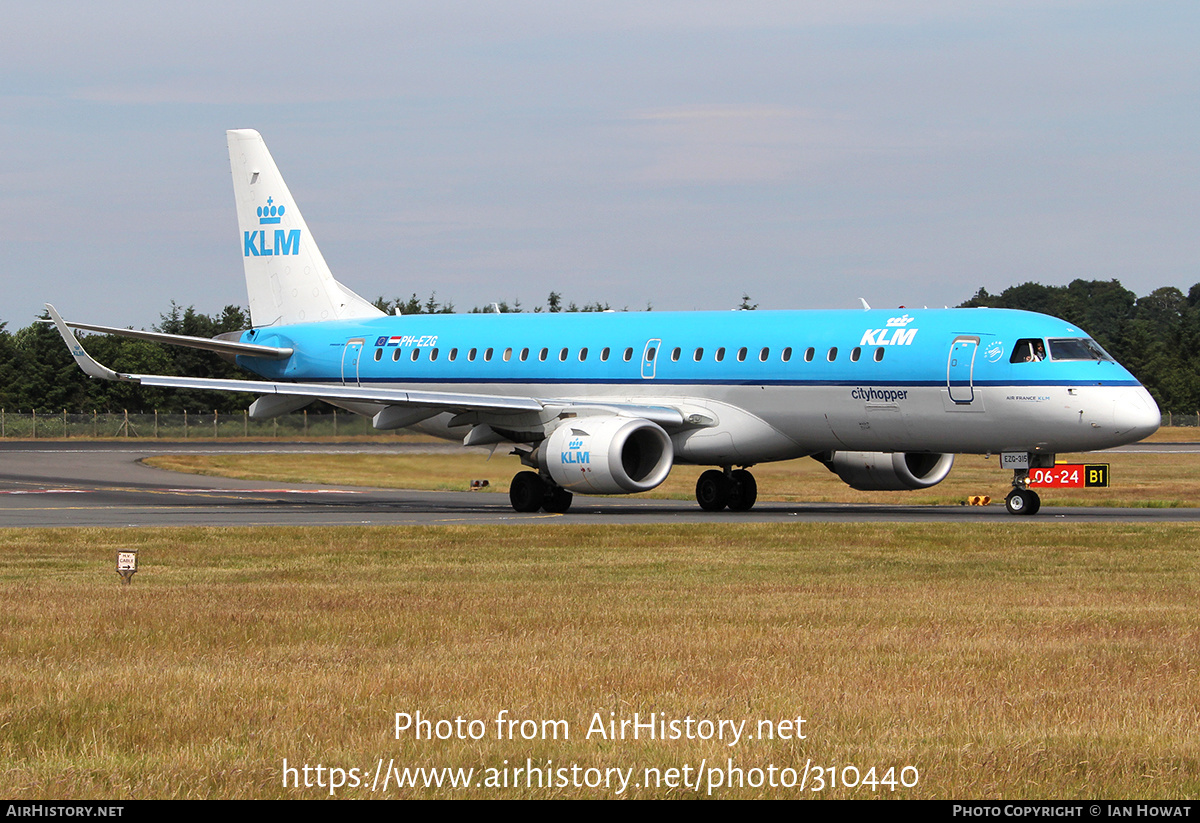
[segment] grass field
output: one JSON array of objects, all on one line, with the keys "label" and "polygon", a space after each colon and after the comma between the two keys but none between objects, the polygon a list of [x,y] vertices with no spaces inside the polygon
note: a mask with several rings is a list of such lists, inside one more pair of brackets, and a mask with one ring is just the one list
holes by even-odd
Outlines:
[{"label": "grass field", "polygon": [[[527,787],[511,771],[531,764],[583,780],[630,769],[624,796],[691,797],[693,789],[646,784],[646,769],[679,769],[679,778],[798,780],[808,766],[807,788],[721,786],[715,797],[1186,798],[1200,795],[1200,527],[1179,524],[1136,528],[1020,522],[1009,525],[738,525],[631,527],[0,530],[0,764],[0,795],[11,798],[326,797],[328,787],[284,787],[283,761],[316,783],[316,767],[361,770],[368,785],[381,758],[385,767],[473,768],[472,782],[507,779],[508,788],[340,788],[338,797],[614,797],[617,788]],[[607,740],[585,734],[597,712],[601,718],[746,721],[748,740]],[[418,740],[395,732],[396,712],[484,722],[484,739]],[[501,711],[516,720],[566,721],[570,739],[496,739],[494,720]],[[805,739],[759,739],[759,722],[799,718]],[[116,550],[138,548],[141,571],[124,587],[113,571]],[[849,767],[874,771],[875,788],[841,786]]]}]

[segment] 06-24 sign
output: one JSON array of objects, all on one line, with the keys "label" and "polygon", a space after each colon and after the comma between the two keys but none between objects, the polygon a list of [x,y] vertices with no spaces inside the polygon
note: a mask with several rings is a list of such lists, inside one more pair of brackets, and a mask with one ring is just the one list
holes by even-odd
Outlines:
[{"label": "06-24 sign", "polygon": [[1081,487],[1109,487],[1109,464],[1070,464],[1062,463],[1050,468],[1038,468],[1029,470],[1029,486],[1066,488]]}]

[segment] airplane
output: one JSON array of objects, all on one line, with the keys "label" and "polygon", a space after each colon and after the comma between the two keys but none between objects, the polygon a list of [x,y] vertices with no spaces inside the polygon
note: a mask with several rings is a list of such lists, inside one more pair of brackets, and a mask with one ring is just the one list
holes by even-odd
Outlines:
[{"label": "airplane", "polygon": [[[65,321],[49,303],[46,309],[79,366],[91,377],[157,386],[254,393],[249,415],[260,420],[294,412],[317,399],[371,418],[376,429],[415,428],[471,446],[507,444],[525,467],[510,483],[510,505],[519,512],[567,512],[575,495],[638,494],[658,487],[677,464],[710,466],[697,480],[695,498],[704,511],[748,511],[757,501],[757,487],[750,466],[812,456],[857,490],[925,489],[946,479],[956,454],[1000,454],[1014,475],[1005,506],[1012,514],[1035,514],[1041,499],[1030,486],[1030,469],[1053,466],[1056,453],[1104,449],[1141,440],[1158,429],[1161,413],[1147,390],[1082,330],[1058,318],[1024,311],[981,309],[847,310],[428,315],[388,316],[334,278],[261,136],[251,129],[227,132],[252,328],[212,340]],[[117,373],[88,356],[71,329],[117,334],[205,349],[230,357],[260,379],[232,380]]]}]

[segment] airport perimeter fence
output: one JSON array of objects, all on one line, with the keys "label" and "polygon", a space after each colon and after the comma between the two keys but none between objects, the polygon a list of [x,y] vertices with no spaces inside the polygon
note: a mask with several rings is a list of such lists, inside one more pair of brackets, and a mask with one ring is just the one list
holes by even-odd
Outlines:
[{"label": "airport perimeter fence", "polygon": [[268,420],[251,419],[247,412],[231,413],[97,412],[70,413],[65,411],[54,413],[39,411],[10,411],[0,409],[0,438],[47,439],[98,438],[189,439],[242,439],[355,437],[393,435],[399,432],[376,430],[369,418],[347,412],[313,414],[303,411]]},{"label": "airport perimeter fence", "polygon": [[[240,439],[355,437],[397,435],[404,430],[381,431],[374,428],[369,418],[347,412],[313,413],[302,411],[269,420],[252,420],[246,411],[238,413],[196,412],[173,413],[149,412],[142,413],[116,412],[79,412],[11,411],[0,409],[0,438],[26,439],[115,438],[182,439]],[[1200,427],[1200,412],[1192,414],[1175,414],[1168,412],[1162,415],[1162,427]]]}]

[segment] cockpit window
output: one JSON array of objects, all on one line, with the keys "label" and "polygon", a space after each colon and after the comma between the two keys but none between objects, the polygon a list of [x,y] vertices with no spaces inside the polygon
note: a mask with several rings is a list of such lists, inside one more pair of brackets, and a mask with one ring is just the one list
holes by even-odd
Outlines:
[{"label": "cockpit window", "polygon": [[1046,359],[1045,347],[1042,340],[1038,338],[1018,339],[1010,358],[1010,363],[1034,362]]},{"label": "cockpit window", "polygon": [[1112,357],[1098,344],[1090,338],[1052,338],[1048,340],[1050,348],[1050,355],[1053,360],[1072,360],[1113,361]]}]

